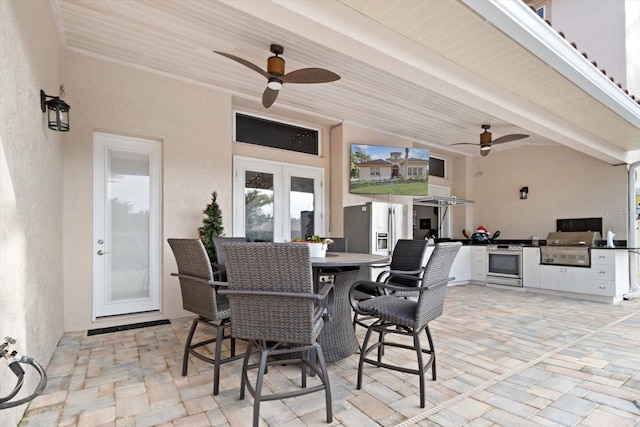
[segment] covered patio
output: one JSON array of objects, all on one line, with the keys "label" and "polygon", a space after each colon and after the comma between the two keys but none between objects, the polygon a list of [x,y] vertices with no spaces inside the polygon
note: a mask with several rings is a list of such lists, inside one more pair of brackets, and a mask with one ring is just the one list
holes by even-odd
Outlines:
[{"label": "covered patio", "polygon": [[[373,367],[366,367],[363,390],[355,390],[358,354],[329,365],[334,407],[333,426],[469,426],[569,426],[635,426],[640,420],[640,349],[640,301],[632,300],[612,305],[467,285],[448,288],[444,315],[430,324],[437,351],[438,377],[436,382],[427,381],[427,407],[419,408],[417,377]],[[166,325],[87,337],[85,332],[65,333],[48,368],[49,386],[27,409],[23,423],[30,426],[242,426],[251,423],[252,399],[238,400],[241,362],[223,365],[219,396],[212,396],[212,366],[193,358],[187,378],[181,376],[182,347],[191,321],[184,317]],[[262,403],[261,418],[264,426],[299,426],[324,425],[324,399],[318,396],[305,396],[295,399]],[[267,379],[269,387],[289,386],[299,380],[299,369],[288,367],[269,371]],[[392,357],[408,365],[414,362],[410,354],[393,353]],[[363,328],[358,328],[359,340],[363,338]]]}]

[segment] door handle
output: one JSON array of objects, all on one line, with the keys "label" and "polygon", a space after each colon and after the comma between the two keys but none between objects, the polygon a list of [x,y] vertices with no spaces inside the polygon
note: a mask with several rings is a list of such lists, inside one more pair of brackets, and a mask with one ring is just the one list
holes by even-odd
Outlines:
[{"label": "door handle", "polygon": [[103,255],[110,253],[108,252],[104,252],[103,250],[99,250],[98,249],[97,254],[102,256]]}]

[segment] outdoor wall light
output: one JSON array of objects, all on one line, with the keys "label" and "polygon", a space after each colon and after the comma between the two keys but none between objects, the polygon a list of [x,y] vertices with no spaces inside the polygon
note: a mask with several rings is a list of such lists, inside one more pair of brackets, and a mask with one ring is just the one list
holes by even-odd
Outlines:
[{"label": "outdoor wall light", "polygon": [[[42,113],[48,110],[48,127],[53,130],[65,132],[70,130],[69,123],[69,114],[70,106],[57,96],[52,96],[46,95],[44,91],[40,90],[41,104]],[[50,98],[48,102],[46,98]]]},{"label": "outdoor wall light", "polygon": [[520,192],[520,199],[527,199],[528,195],[528,187],[523,187],[519,190]]}]

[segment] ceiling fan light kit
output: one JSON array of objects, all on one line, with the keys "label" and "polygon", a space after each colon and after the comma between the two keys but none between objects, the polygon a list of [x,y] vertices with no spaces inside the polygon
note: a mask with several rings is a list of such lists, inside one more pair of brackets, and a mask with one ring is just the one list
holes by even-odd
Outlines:
[{"label": "ceiling fan light kit", "polygon": [[265,108],[269,108],[275,101],[280,91],[285,83],[296,83],[301,84],[308,83],[323,83],[332,82],[340,79],[339,75],[331,71],[320,68],[306,68],[293,71],[285,75],[285,60],[279,56],[283,53],[284,49],[281,45],[271,44],[270,51],[275,55],[268,58],[266,71],[246,60],[224,52],[214,51],[216,53],[233,60],[251,69],[264,76],[268,80],[267,87],[263,93],[262,98],[262,103]]},{"label": "ceiling fan light kit", "polygon": [[281,80],[274,78],[270,78],[268,82],[267,87],[272,90],[280,90],[283,86],[283,84]]}]

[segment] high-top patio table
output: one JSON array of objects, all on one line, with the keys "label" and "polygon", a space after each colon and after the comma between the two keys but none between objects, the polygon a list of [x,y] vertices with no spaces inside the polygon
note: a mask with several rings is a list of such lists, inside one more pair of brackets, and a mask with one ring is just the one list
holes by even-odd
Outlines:
[{"label": "high-top patio table", "polygon": [[312,257],[311,261],[316,279],[323,270],[332,269],[330,275],[334,276],[334,311],[331,321],[326,322],[319,336],[318,341],[322,347],[326,360],[331,362],[343,359],[357,352],[359,346],[352,323],[352,315],[349,300],[349,289],[351,285],[358,278],[360,267],[387,263],[390,257],[370,254],[343,252],[326,253],[326,257]]}]

